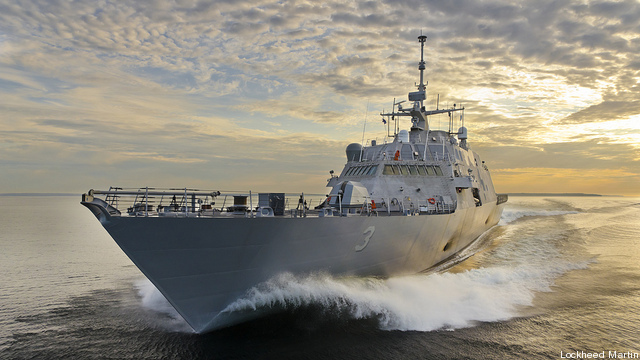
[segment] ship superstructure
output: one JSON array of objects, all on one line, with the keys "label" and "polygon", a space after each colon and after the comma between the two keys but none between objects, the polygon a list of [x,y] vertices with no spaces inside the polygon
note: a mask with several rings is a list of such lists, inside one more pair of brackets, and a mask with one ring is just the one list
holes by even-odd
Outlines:
[{"label": "ship superstructure", "polygon": [[[421,58],[419,63],[420,79],[417,91],[408,94],[409,106],[394,101],[392,112],[380,114],[388,124],[394,123],[394,133],[380,143],[350,144],[346,150],[347,162],[339,176],[332,173],[327,185],[331,189],[327,195],[206,191],[183,188],[162,190],[153,188],[92,190],[83,195],[82,203],[93,212],[121,248],[197,332],[203,332],[230,325],[260,315],[259,311],[237,312],[227,307],[244,296],[249,289],[283,272],[298,274],[321,272],[343,276],[390,276],[414,273],[428,269],[456,255],[499,221],[506,195],[496,195],[487,166],[469,147],[463,120],[464,107],[425,110],[426,86],[423,79],[425,36],[420,36]],[[448,130],[432,130],[429,126],[429,116],[446,113],[449,118]],[[410,130],[398,130],[398,120],[407,117],[411,122]],[[461,126],[454,131],[457,113]]]},{"label": "ship superstructure", "polygon": [[[421,59],[419,63],[420,81],[418,91],[409,93],[408,98],[410,103],[408,107],[401,106],[406,101],[394,102],[392,112],[380,114],[388,125],[394,122],[393,142],[379,144],[374,140],[366,147],[354,142],[347,147],[346,152],[348,162],[339,176],[330,178],[329,185],[333,187],[331,205],[335,205],[342,187],[350,185],[365,189],[368,194],[366,201],[360,198],[351,206],[366,202],[374,209],[386,211],[388,216],[392,213],[441,213],[454,212],[458,207],[465,208],[498,201],[487,167],[477,154],[470,150],[467,141],[467,130],[464,126],[464,107],[453,106],[447,109],[426,110],[424,104],[426,97],[426,86],[423,73],[425,69],[424,52],[425,36],[419,36],[421,47]],[[439,114],[448,114],[448,130],[430,130],[428,117]],[[411,118],[411,130],[397,130],[398,119],[403,117]],[[460,113],[460,126],[454,133],[456,113]],[[342,202],[354,202],[349,197]]]}]

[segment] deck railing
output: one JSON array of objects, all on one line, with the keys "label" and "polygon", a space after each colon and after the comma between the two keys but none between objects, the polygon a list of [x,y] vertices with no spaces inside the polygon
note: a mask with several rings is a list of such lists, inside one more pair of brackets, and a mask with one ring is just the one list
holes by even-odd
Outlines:
[{"label": "deck railing", "polygon": [[[141,188],[132,188],[110,187],[109,190],[90,190],[83,199],[101,198],[110,208],[113,215],[140,217],[208,217],[231,216],[257,217],[270,216],[298,217],[337,216],[381,216],[445,214],[455,212],[456,205],[439,201],[432,204],[427,201],[411,203],[397,202],[381,202],[376,205],[370,199],[366,199],[360,204],[328,206],[325,202],[327,194],[257,193],[250,191],[226,191],[190,189],[164,189],[147,187]],[[265,199],[274,198],[275,202],[265,203]],[[267,207],[267,212],[261,212]]]}]

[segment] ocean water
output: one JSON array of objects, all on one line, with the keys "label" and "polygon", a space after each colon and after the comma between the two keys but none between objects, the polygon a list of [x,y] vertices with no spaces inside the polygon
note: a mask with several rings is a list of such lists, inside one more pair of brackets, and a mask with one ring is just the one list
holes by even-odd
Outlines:
[{"label": "ocean water", "polygon": [[257,287],[229,307],[228,311],[255,309],[260,312],[274,307],[286,309],[245,324],[197,336],[120,250],[91,214],[79,204],[80,197],[4,197],[0,197],[0,359],[286,359],[561,359],[588,353],[640,356],[640,198],[607,197],[511,197],[500,222],[483,237],[479,253],[442,271],[388,279],[366,278],[336,278],[320,273],[302,277],[285,273]]}]

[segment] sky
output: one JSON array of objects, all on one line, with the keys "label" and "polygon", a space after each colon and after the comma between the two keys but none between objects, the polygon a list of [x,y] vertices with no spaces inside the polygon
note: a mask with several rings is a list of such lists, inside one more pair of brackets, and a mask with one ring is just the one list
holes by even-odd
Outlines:
[{"label": "sky", "polygon": [[[263,191],[325,193],[330,170],[340,171],[346,162],[345,147],[368,139],[383,139],[387,132],[379,114],[417,88],[420,49],[417,37],[422,33],[428,37],[425,48],[428,109],[440,98],[440,107],[463,104],[470,146],[486,161],[498,192],[575,192],[640,196],[640,1],[550,1],[392,0],[383,1],[163,0],[137,1],[82,0],[0,0],[0,193],[25,192],[83,192],[110,187],[163,187],[239,191]],[[447,118],[431,117],[432,128],[447,125]],[[408,119],[400,128],[410,128]]]}]

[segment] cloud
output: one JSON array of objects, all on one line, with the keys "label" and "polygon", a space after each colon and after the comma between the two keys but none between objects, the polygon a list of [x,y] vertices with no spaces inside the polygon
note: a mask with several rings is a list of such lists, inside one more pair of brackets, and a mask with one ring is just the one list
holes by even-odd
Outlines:
[{"label": "cloud", "polygon": [[[575,193],[614,194],[636,194],[634,189],[640,179],[637,172],[622,168],[612,167],[597,169],[553,168],[515,168],[493,171],[495,184],[504,192]],[[522,179],[530,179],[525,184]]]},{"label": "cloud", "polygon": [[[425,51],[428,103],[433,106],[439,93],[441,107],[455,103],[467,106],[466,123],[478,148],[503,171],[523,167],[517,159],[540,169],[567,167],[562,154],[569,154],[574,168],[595,173],[595,167],[624,167],[630,175],[640,170],[624,161],[622,152],[637,149],[635,129],[616,122],[640,115],[638,99],[640,36],[640,4],[635,1],[595,1],[549,0],[533,3],[493,0],[351,2],[295,0],[283,3],[271,0],[243,1],[152,0],[148,2],[0,0],[0,139],[5,191],[22,191],[28,171],[66,167],[80,180],[90,177],[87,172],[101,173],[101,161],[124,179],[142,169],[155,178],[168,171],[167,180],[200,181],[197,176],[211,177],[202,167],[223,167],[226,172],[244,177],[245,170],[233,170],[234,158],[275,181],[276,173],[299,173],[291,161],[316,161],[318,166],[304,166],[324,183],[322,166],[336,168],[343,162],[343,144],[359,140],[364,116],[371,120],[395,98],[403,99],[417,81],[418,44],[415,38],[421,31],[428,36]],[[607,132],[631,134],[617,146]],[[61,175],[53,186],[68,191]],[[371,137],[379,136],[385,130],[372,125]],[[283,160],[278,151],[296,155]],[[608,131],[596,124],[617,126]]]},{"label": "cloud", "polygon": [[614,100],[604,101],[598,104],[590,106],[577,112],[573,113],[562,120],[562,123],[569,124],[574,124],[598,122],[604,122],[628,117],[632,115],[636,115],[640,113],[640,100],[634,100],[624,101],[616,101]]}]

